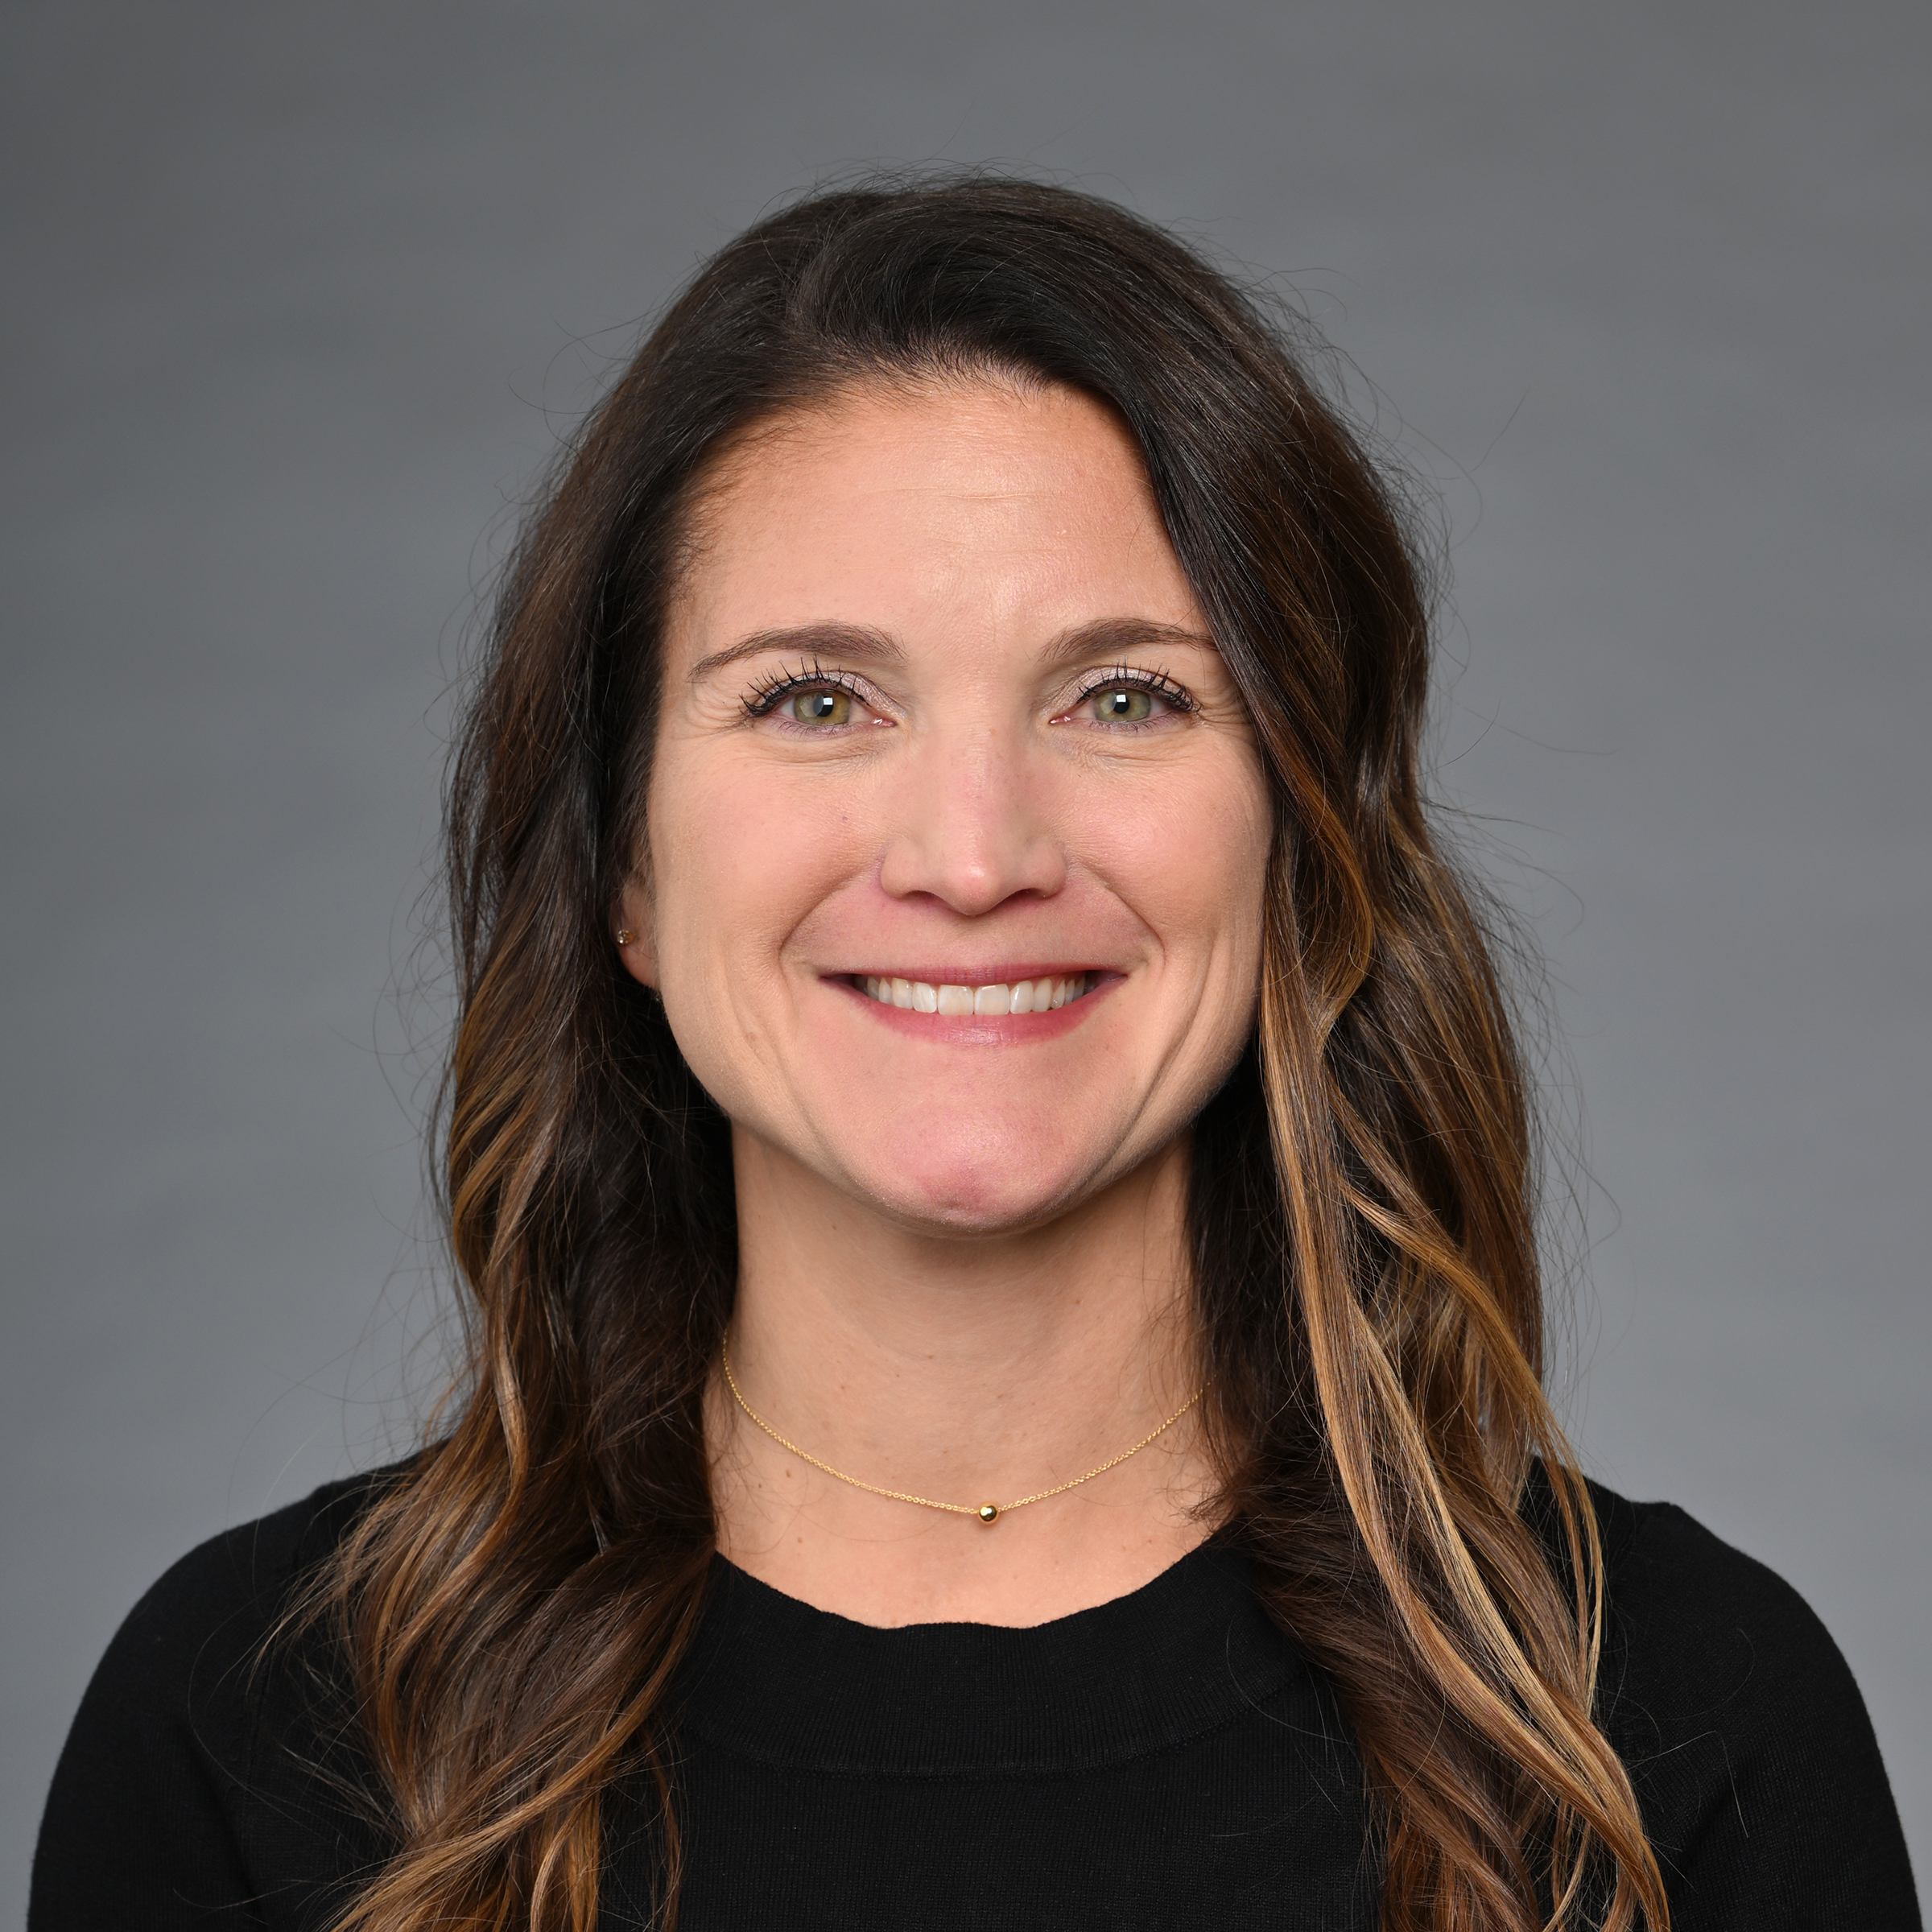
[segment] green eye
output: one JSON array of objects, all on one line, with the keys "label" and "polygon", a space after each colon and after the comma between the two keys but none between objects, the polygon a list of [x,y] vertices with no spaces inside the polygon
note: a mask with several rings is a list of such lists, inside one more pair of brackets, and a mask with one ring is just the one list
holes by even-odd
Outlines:
[{"label": "green eye", "polygon": [[1092,700],[1093,715],[1102,722],[1131,724],[1144,722],[1152,716],[1153,696],[1146,689],[1131,687],[1114,687],[1094,694]]},{"label": "green eye", "polygon": [[811,725],[840,726],[849,721],[852,708],[851,696],[842,690],[821,688],[799,692],[786,701],[785,709],[796,722]]}]

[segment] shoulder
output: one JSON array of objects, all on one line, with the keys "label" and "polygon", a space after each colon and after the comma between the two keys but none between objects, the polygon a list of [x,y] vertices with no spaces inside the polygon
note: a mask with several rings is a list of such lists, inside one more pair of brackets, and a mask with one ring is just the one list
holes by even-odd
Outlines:
[{"label": "shoulder", "polygon": [[295,1599],[295,1592],[368,1507],[389,1472],[332,1484],[269,1516],[227,1530],[189,1552],[166,1571],[136,1604],[110,1643],[83,1702],[82,1715],[106,1701],[122,1724],[135,1711],[194,1716],[217,1725],[248,1698],[246,1675]]},{"label": "shoulder", "polygon": [[1603,1539],[1615,1670],[1628,1678],[1623,1687],[1606,1680],[1605,1690],[1615,1703],[1628,1707],[1637,1692],[1674,1690],[1705,1719],[1748,1722],[1864,1719],[1863,1706],[1847,1666],[1826,1628],[1796,1590],[1767,1567],[1724,1542],[1674,1504],[1631,1501],[1593,1483],[1591,1488]]},{"label": "shoulder", "polygon": [[[35,1854],[30,1922],[34,1932],[109,1923],[208,1923],[261,1924],[240,1902],[260,1890],[254,1867],[265,1799],[284,1810],[274,1787],[287,1776],[284,1740],[302,1750],[312,1708],[303,1689],[329,1677],[327,1641],[312,1632],[280,1643],[277,1635],[300,1587],[365,1509],[392,1472],[385,1471],[329,1485],[291,1506],[213,1538],[175,1563],[138,1602],[115,1635],[89,1685],[56,1767]],[[224,1909],[178,1919],[172,1907],[191,1897]]]},{"label": "shoulder", "polygon": [[108,1659],[131,1650],[144,1664],[193,1652],[224,1652],[242,1633],[258,1638],[283,1613],[299,1579],[324,1559],[365,1511],[390,1472],[383,1472],[333,1483],[273,1513],[221,1532],[180,1558],[137,1602],[110,1645]]},{"label": "shoulder", "polygon": [[1607,1624],[1599,1690],[1600,1719],[1630,1773],[1682,1928],[1860,1926],[1865,1932],[1901,1932],[1920,1925],[1902,1833],[1866,1707],[1847,1662],[1824,1626],[1797,1591],[1765,1565],[1729,1546],[1674,1505],[1635,1502],[1591,1484],[1604,1553]]}]

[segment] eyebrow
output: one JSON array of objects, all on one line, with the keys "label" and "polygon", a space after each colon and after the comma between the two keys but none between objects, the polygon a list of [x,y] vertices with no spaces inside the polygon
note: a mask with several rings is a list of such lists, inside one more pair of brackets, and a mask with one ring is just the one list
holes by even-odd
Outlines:
[{"label": "eyebrow", "polygon": [[697,661],[688,675],[694,684],[718,670],[743,659],[774,651],[806,657],[831,655],[874,663],[903,663],[906,654],[902,646],[885,634],[869,628],[832,621],[756,632]]},{"label": "eyebrow", "polygon": [[1130,616],[1099,618],[1063,634],[1049,645],[1044,654],[1049,663],[1056,665],[1094,655],[1119,652],[1141,645],[1183,645],[1215,650],[1212,638],[1181,626]]},{"label": "eyebrow", "polygon": [[[877,664],[903,665],[906,654],[902,646],[883,631],[832,621],[755,632],[697,661],[688,675],[694,684],[715,672],[745,658],[775,651],[802,658],[831,656]],[[1053,667],[1096,654],[1121,652],[1137,645],[1183,645],[1215,649],[1212,638],[1185,627],[1134,617],[1111,617],[1094,620],[1060,634],[1049,643],[1042,655]]]}]

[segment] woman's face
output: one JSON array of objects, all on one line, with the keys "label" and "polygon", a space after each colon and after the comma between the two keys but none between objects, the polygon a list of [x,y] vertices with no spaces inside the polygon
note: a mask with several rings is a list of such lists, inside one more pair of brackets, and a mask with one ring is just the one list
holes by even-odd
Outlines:
[{"label": "woman's face", "polygon": [[1270,800],[1243,709],[1161,523],[1133,443],[1110,411],[1071,390],[941,382],[869,387],[781,421],[728,457],[706,498],[696,554],[668,613],[663,717],[648,801],[648,861],[623,902],[630,969],[660,989],[680,1048],[741,1134],[902,1224],[964,1234],[1036,1225],[1128,1173],[1178,1134],[1231,1067],[1249,1030],[1257,982]]}]

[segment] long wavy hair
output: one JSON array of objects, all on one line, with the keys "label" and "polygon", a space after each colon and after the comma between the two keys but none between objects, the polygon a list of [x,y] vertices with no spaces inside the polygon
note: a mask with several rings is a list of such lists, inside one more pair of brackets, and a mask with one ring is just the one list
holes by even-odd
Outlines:
[{"label": "long wavy hair", "polygon": [[1294,330],[1173,237],[1101,200],[1054,186],[980,177],[894,181],[808,198],[758,224],[701,268],[565,452],[512,560],[452,771],[448,873],[460,1008],[439,1140],[448,1232],[466,1307],[467,1363],[430,1446],[377,1493],[325,1578],[398,1849],[348,1909],[339,1932],[481,1927],[588,1932],[596,1920],[602,1816],[619,1781],[654,1805],[661,1923],[675,1918],[679,1858],[667,1688],[700,1617],[715,1537],[702,1410],[735,1292],[735,1227],[728,1124],[687,1068],[659,1002],[621,969],[609,935],[617,896],[637,865],[658,707],[661,621],[709,466],[756,425],[872,378],[977,373],[1070,386],[1108,404],[1133,432],[1169,535],[1253,720],[1275,804],[1257,1027],[1237,1071],[1194,1124],[1189,1228],[1219,1514],[1278,1624],[1332,1683],[1362,1757],[1389,1932],[1526,1932],[1543,1926],[1666,1928],[1663,1890],[1625,1773],[1592,1716],[1603,1615],[1600,1553],[1589,1498],[1545,1398],[1532,1096],[1480,907],[1430,829],[1418,775],[1430,660],[1428,597],[1400,501],[1311,375]]}]

